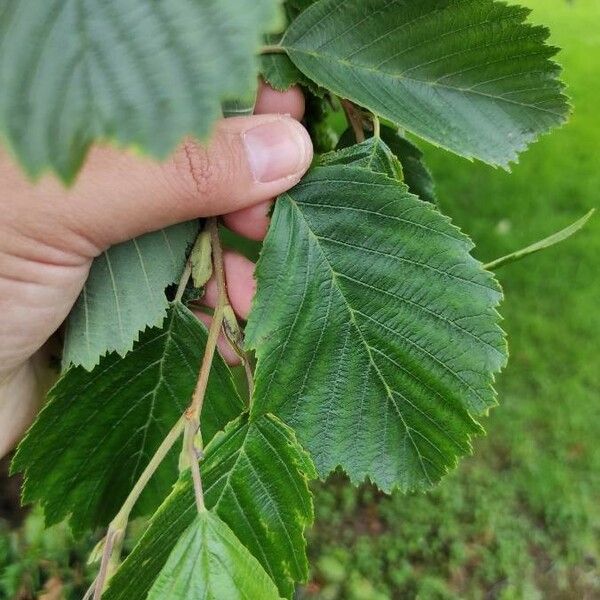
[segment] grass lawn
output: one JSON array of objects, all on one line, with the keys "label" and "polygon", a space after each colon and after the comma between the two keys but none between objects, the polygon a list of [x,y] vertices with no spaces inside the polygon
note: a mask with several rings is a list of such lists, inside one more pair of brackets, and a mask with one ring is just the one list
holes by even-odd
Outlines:
[{"label": "grass lawn", "polygon": [[[438,598],[565,599],[600,598],[600,286],[600,219],[598,213],[584,231],[562,245],[497,272],[507,297],[502,309],[510,343],[512,361],[498,382],[500,405],[487,419],[488,436],[475,442],[475,452],[436,491],[426,496],[380,498],[368,487],[356,494],[344,488],[342,479],[321,487],[316,498],[318,521],[310,542],[315,579],[304,594],[310,599],[379,600],[390,598]],[[436,177],[442,209],[478,243],[476,254],[484,260],[494,259],[563,227],[600,203],[600,3],[596,0],[527,0],[534,10],[532,20],[548,25],[558,46],[575,112],[569,125],[536,143],[510,174],[459,159],[436,149],[427,149],[427,159]]]},{"label": "grass lawn", "polygon": [[[446,599],[600,599],[600,332],[600,217],[598,213],[584,231],[560,246],[497,272],[507,296],[502,311],[511,346],[511,363],[498,382],[500,405],[487,419],[488,437],[476,440],[474,453],[431,494],[385,498],[367,485],[356,491],[340,476],[316,487],[317,524],[309,539],[313,579],[298,595],[305,599],[331,600]],[[427,159],[437,179],[442,208],[478,243],[477,255],[487,262],[566,226],[600,201],[600,0],[526,0],[534,10],[533,19],[551,26],[554,42],[565,50],[559,55],[576,111],[569,125],[533,146],[510,175],[431,148],[426,149]],[[34,512],[19,532],[10,532],[0,517],[0,598],[15,597],[16,590],[47,588],[48,598],[79,597],[89,581],[90,571],[84,564],[92,539],[74,543],[63,525],[43,533],[41,516]]]}]

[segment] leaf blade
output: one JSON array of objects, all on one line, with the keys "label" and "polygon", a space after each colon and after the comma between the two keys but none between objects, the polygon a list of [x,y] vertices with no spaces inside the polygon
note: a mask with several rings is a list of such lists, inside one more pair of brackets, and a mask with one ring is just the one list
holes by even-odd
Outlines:
[{"label": "leaf blade", "polygon": [[494,405],[493,376],[506,362],[506,348],[496,308],[502,294],[496,282],[469,253],[473,244],[430,205],[409,194],[403,184],[365,169],[340,165],[315,168],[300,184],[279,198],[257,268],[258,289],[246,330],[246,344],[257,352],[253,414],[272,411],[295,430],[302,444],[310,451],[321,477],[341,465],[355,483],[368,477],[385,491],[427,488],[457,462],[458,457],[470,452],[470,437],[482,431],[473,417]]},{"label": "leaf blade", "polygon": [[292,23],[282,42],[293,62],[306,76],[343,97],[352,100],[428,141],[468,158],[478,158],[490,164],[507,167],[527,145],[543,133],[565,121],[569,108],[558,77],[559,67],[550,60],[557,50],[546,45],[548,30],[524,22],[529,10],[490,0],[469,0],[459,3],[448,0],[429,0],[417,3],[376,1],[320,0],[305,11]]},{"label": "leaf blade", "polygon": [[[123,359],[114,354],[108,356],[90,373],[79,367],[68,370],[50,392],[48,402],[19,446],[12,464],[12,471],[24,471],[23,501],[27,502],[40,501],[44,508],[47,524],[55,523],[70,515],[70,524],[75,532],[107,524],[116,513],[137,479],[171,427],[188,406],[197,378],[197,370],[206,341],[206,329],[183,305],[176,305],[171,309],[165,327],[151,329],[144,333],[132,352]],[[244,408],[225,363],[217,356],[209,381],[207,409],[203,412],[203,435],[208,440]],[[177,449],[173,449],[159,468],[136,505],[136,515],[152,511],[161,503],[173,484],[177,473]]]},{"label": "leaf blade", "polygon": [[[306,580],[308,567],[304,553],[306,543],[303,536],[304,529],[313,521],[312,502],[306,479],[315,477],[314,467],[295,439],[293,432],[276,418],[267,414],[251,422],[246,415],[229,426],[207,446],[201,468],[206,506],[228,524],[238,538],[258,560],[277,585],[282,596],[291,597],[294,587],[292,582]],[[113,577],[106,592],[107,600],[144,599],[153,579],[165,563],[170,552],[179,537],[191,523],[196,512],[192,482],[187,472],[180,480],[169,497],[154,515],[147,530],[138,544]],[[265,495],[265,488],[262,482],[266,482],[269,493]]]},{"label": "leaf blade", "polygon": [[63,370],[71,365],[81,365],[89,371],[95,367],[101,357],[113,351],[123,356],[131,350],[140,333],[148,327],[160,326],[166,315],[169,304],[165,294],[165,288],[178,280],[183,270],[187,250],[193,242],[197,232],[197,222],[187,222],[148,234],[112,247],[94,260],[88,278],[80,295],[68,318],[63,353]]},{"label": "leaf blade", "polygon": [[247,3],[242,12],[236,0],[207,0],[203,2],[176,0],[166,3],[148,3],[141,0],[115,1],[85,4],[75,0],[52,0],[39,6],[20,0],[0,14],[0,79],[3,83],[0,93],[0,130],[28,173],[35,177],[50,167],[67,183],[73,180],[91,144],[96,140],[111,140],[121,146],[135,146],[156,157],[165,157],[185,135],[192,135],[205,140],[221,112],[220,101],[247,96],[255,91],[257,66],[254,55],[260,44],[261,35],[272,29],[279,16],[276,0],[259,0]]},{"label": "leaf blade", "polygon": [[205,511],[198,514],[176,544],[148,595],[149,600],[197,598],[227,598],[233,600],[279,600],[277,589],[260,564],[239,541],[227,525],[211,512]]}]

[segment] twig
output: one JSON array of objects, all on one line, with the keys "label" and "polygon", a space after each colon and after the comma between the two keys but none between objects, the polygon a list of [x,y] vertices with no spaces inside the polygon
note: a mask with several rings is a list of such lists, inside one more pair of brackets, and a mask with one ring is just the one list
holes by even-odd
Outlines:
[{"label": "twig", "polygon": [[[208,220],[206,228],[210,233],[215,276],[217,281],[218,297],[196,386],[189,407],[169,432],[142,473],[117,514],[110,523],[105,538],[106,542],[103,551],[99,573],[93,586],[93,600],[100,600],[112,568],[119,559],[112,554],[115,549],[120,554],[120,543],[128,522],[131,511],[148,483],[166,456],[180,437],[183,431],[189,428],[189,433],[186,437],[189,447],[191,467],[198,511],[205,510],[198,462],[199,458],[195,440],[199,427],[199,419],[205,396],[210,371],[219,335],[222,328],[224,307],[228,305],[222,249],[219,237],[217,217]],[[175,299],[180,300],[191,273],[191,263],[185,267]]]},{"label": "twig", "polygon": [[196,446],[196,437],[200,426],[199,421],[190,421],[186,425],[188,433],[186,439],[188,446],[186,450],[188,454],[192,476],[196,505],[199,513],[206,511],[204,500],[204,496],[199,466],[199,461],[202,457],[201,449]]},{"label": "twig", "polygon": [[353,103],[345,99],[340,99],[341,104],[347,119],[348,123],[352,127],[357,142],[362,143],[365,139],[362,121],[362,117],[358,109],[354,105]]},{"label": "twig", "polygon": [[190,406],[186,412],[187,420],[198,420],[202,409],[210,371],[218,339],[222,326],[224,314],[224,309],[227,304],[227,297],[222,249],[219,237],[217,219],[212,217],[208,222],[207,229],[210,233],[212,250],[214,271],[217,284],[218,296],[211,324],[209,329],[206,347],[197,383]]},{"label": "twig", "polygon": [[181,302],[184,293],[192,273],[192,267],[191,260],[188,258],[185,265],[184,270],[179,283],[174,300],[176,302]]},{"label": "twig", "polygon": [[147,484],[164,459],[181,435],[187,422],[183,415],[167,435],[140,476],[117,514],[110,523],[105,537],[106,541],[102,556],[100,570],[95,583],[93,600],[99,600],[102,596],[109,572],[108,568],[112,557],[114,545],[117,540],[116,535],[122,535],[127,525],[130,513]]},{"label": "twig", "polygon": [[210,372],[218,340],[223,324],[225,308],[228,304],[222,247],[220,242],[217,218],[212,218],[208,221],[206,230],[210,233],[213,264],[213,269],[217,285],[217,300],[208,334],[207,343],[197,383],[190,405],[185,414],[187,421],[187,430],[188,450],[191,466],[196,503],[199,512],[204,512],[205,508],[199,464],[198,449],[195,442],[197,433],[200,427],[200,417],[205,397]]}]

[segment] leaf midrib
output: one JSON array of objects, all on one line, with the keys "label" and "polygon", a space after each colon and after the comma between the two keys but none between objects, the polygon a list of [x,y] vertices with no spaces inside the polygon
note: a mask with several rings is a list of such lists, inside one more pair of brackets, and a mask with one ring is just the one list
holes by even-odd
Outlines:
[{"label": "leaf midrib", "polygon": [[373,357],[372,348],[365,338],[361,330],[355,317],[355,311],[348,301],[344,293],[342,288],[337,281],[337,273],[323,249],[316,234],[312,230],[298,203],[289,194],[285,194],[280,200],[286,197],[290,202],[292,207],[297,211],[305,225],[309,236],[313,237],[320,252],[331,273],[332,279],[337,282],[336,286],[345,304],[349,314],[351,322],[355,330],[358,334],[368,354],[369,362],[376,372],[385,391],[387,397],[401,421],[407,436],[410,441],[419,460],[423,474],[427,479],[430,485],[433,485],[428,472],[423,462],[424,458],[414,440],[411,432],[412,430],[406,422],[402,413],[393,396],[393,391]]},{"label": "leaf midrib", "polygon": [[[466,95],[470,94],[483,97],[528,109],[552,115],[563,121],[566,117],[561,113],[532,104],[509,99],[503,96],[490,94],[484,92],[478,91],[473,88],[465,88],[443,84],[438,81],[434,81],[419,79],[401,74],[396,74],[377,70],[375,68],[357,64],[334,55],[326,54],[320,54],[316,52],[299,49],[289,45],[286,49],[295,53],[305,55],[314,59],[327,60],[344,68],[355,70],[360,70],[384,79],[389,79],[397,81],[406,81],[415,84],[423,85],[442,88],[454,93]],[[326,84],[312,73],[311,77],[318,85],[329,88],[337,93],[344,93],[331,82]]]}]

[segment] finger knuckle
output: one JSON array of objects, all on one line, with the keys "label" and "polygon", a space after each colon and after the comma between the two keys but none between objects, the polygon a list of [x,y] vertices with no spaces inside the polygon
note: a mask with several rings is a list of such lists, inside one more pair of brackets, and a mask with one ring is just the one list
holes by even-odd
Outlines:
[{"label": "finger knuckle", "polygon": [[224,178],[223,170],[218,160],[213,157],[213,153],[193,140],[187,140],[181,146],[174,159],[178,177],[189,195],[197,199],[209,200],[215,192],[215,188],[219,188]]}]

